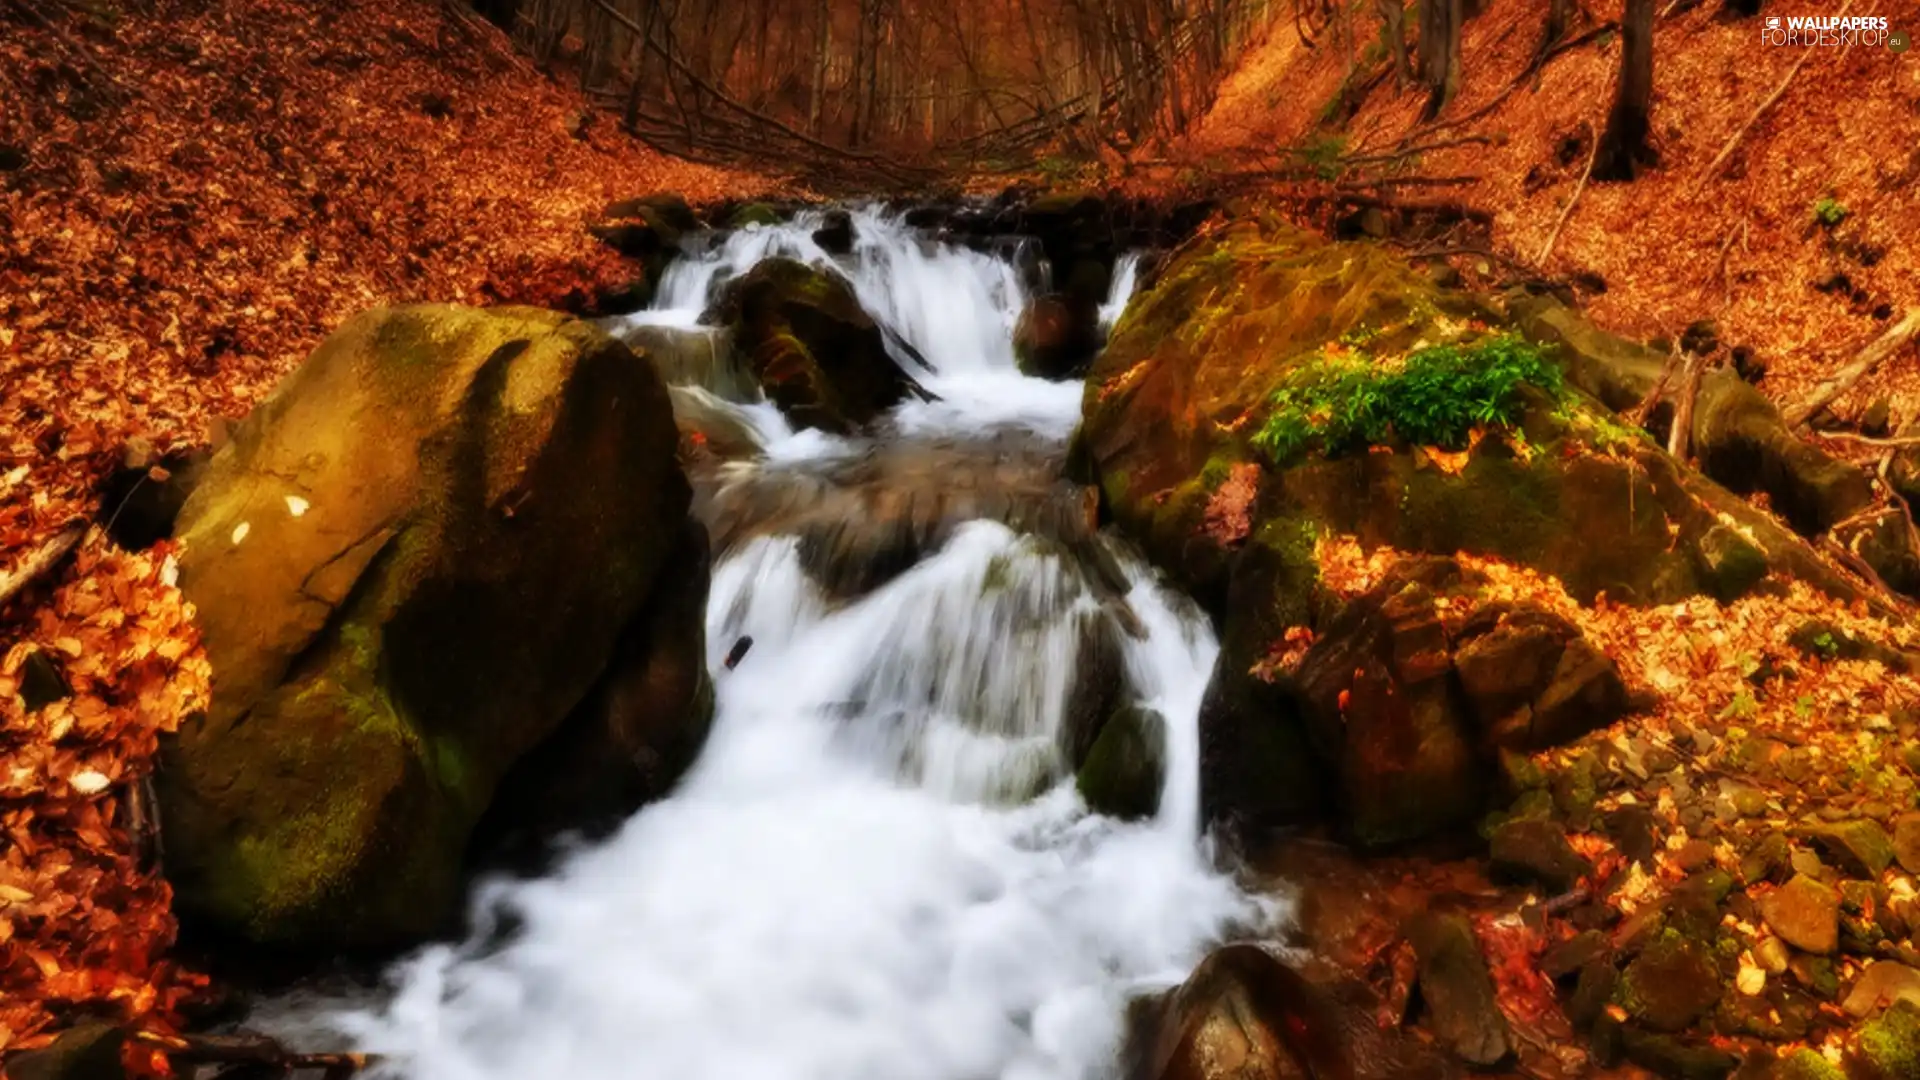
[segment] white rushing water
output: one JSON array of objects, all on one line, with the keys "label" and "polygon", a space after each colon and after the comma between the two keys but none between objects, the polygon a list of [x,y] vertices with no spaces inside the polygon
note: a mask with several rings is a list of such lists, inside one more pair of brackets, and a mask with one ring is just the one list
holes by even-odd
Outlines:
[{"label": "white rushing water", "polygon": [[[699,760],[671,797],[641,811],[607,840],[571,853],[545,880],[492,883],[475,899],[476,938],[426,949],[392,971],[394,990],[375,1007],[335,1008],[322,1022],[388,1059],[387,1072],[427,1080],[649,1080],[1092,1080],[1112,1075],[1127,999],[1178,982],[1226,930],[1276,916],[1212,868],[1198,834],[1197,710],[1217,648],[1203,615],[1120,549],[1132,634],[1120,634],[1129,693],[1166,717],[1167,775],[1157,818],[1129,824],[1088,813],[1064,770],[1059,749],[1075,663],[1088,620],[1120,623],[1067,556],[991,522],[972,522],[921,563],[854,602],[830,603],[805,577],[794,538],[761,536],[717,561],[708,612],[708,641],[717,694],[716,724]],[[1015,374],[1007,338],[1024,298],[1011,266],[967,251],[923,246],[911,233],[867,212],[848,271],[866,305],[940,368],[927,382],[945,402],[901,409],[895,433],[1016,423],[1064,437],[1080,392]],[[778,251],[825,262],[801,226],[733,234],[722,251],[675,266],[648,321],[687,325],[718,277]],[[721,671],[720,659],[741,634],[755,642],[737,670]],[[772,442],[813,438],[766,427]]]}]

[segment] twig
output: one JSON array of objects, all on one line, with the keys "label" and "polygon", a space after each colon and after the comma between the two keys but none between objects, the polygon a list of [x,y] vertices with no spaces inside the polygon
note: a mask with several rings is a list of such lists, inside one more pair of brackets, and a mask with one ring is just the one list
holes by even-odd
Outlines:
[{"label": "twig", "polygon": [[0,609],[31,583],[52,571],[77,545],[85,533],[84,525],[73,525],[45,541],[37,548],[23,557],[13,570],[0,574]]},{"label": "twig", "polygon": [[1576,188],[1558,218],[1535,261],[1539,265],[1544,265],[1573,210],[1588,183],[1601,140],[1599,132],[1595,130],[1590,132],[1591,146],[1588,160]]},{"label": "twig", "polygon": [[284,1071],[307,1069],[325,1070],[331,1075],[338,1074],[347,1075],[364,1069],[378,1060],[376,1055],[357,1053],[301,1053],[290,1050],[273,1038],[259,1034],[215,1035],[196,1034],[170,1035],[141,1030],[132,1036],[135,1041],[160,1049],[178,1063],[209,1064],[257,1064]]},{"label": "twig", "polygon": [[1874,437],[1856,433],[1841,431],[1824,431],[1812,433],[1814,438],[1838,440],[1885,448],[1897,449],[1907,447],[1920,446],[1920,435],[1887,437]]},{"label": "twig", "polygon": [[1730,230],[1720,249],[1718,261],[1718,274],[1721,282],[1723,305],[1730,296],[1731,286],[1728,271],[1728,261],[1731,249],[1737,240],[1745,240],[1748,224],[1744,217],[1736,230]]},{"label": "twig", "polygon": [[1655,383],[1641,401],[1623,414],[1623,419],[1635,428],[1644,428],[1650,415],[1662,400],[1680,362],[1681,355],[1677,345],[1670,349],[1668,357],[1663,363]]},{"label": "twig", "polygon": [[[1801,68],[1817,49],[1804,49],[1789,69],[1788,73],[1776,88],[1732,135],[1701,176],[1702,180],[1711,179],[1762,114],[1782,97]],[[1838,14],[1843,18],[1853,5],[1853,0],[1846,0]]]},{"label": "twig", "polygon": [[1863,349],[1853,361],[1819,386],[1803,401],[1786,410],[1785,418],[1788,428],[1797,428],[1820,410],[1849,389],[1920,333],[1920,308],[1912,308],[1880,337]]}]

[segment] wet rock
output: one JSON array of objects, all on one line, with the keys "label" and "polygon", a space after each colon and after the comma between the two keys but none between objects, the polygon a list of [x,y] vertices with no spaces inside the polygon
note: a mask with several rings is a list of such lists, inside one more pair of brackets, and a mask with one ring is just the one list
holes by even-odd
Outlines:
[{"label": "wet rock", "polygon": [[1581,878],[1592,872],[1592,865],[1573,849],[1560,826],[1549,820],[1529,819],[1507,822],[1496,829],[1491,838],[1491,865],[1495,873],[1524,880],[1535,881],[1557,892],[1567,892]]},{"label": "wet rock", "polygon": [[1798,874],[1786,884],[1759,897],[1755,903],[1770,929],[1789,944],[1804,951],[1816,954],[1831,954],[1838,946],[1840,896],[1837,891],[1805,874]]},{"label": "wet rock", "polygon": [[1684,329],[1679,342],[1681,350],[1703,356],[1711,354],[1717,350],[1720,342],[1717,325],[1713,320],[1700,320],[1690,324]]},{"label": "wet rock", "polygon": [[1834,960],[1830,957],[1807,954],[1795,954],[1789,962],[1789,971],[1795,980],[1810,993],[1822,1000],[1832,1000],[1838,996],[1839,984],[1837,970]]},{"label": "wet rock", "polygon": [[700,223],[689,205],[677,194],[665,193],[614,202],[605,209],[605,222],[593,227],[590,232],[622,255],[642,261],[652,267],[662,266],[678,249],[684,235],[699,228]]},{"label": "wet rock", "polygon": [[851,214],[843,209],[833,209],[826,212],[822,226],[811,234],[814,243],[831,255],[842,256],[852,254],[855,236]]},{"label": "wet rock", "polygon": [[1145,819],[1157,813],[1165,775],[1165,720],[1159,713],[1135,702],[1122,708],[1102,728],[1077,776],[1077,787],[1091,810],[1122,819]]},{"label": "wet rock", "polygon": [[1017,365],[1022,373],[1032,377],[1058,380],[1082,377],[1103,342],[1097,299],[1089,301],[1062,294],[1048,294],[1036,298],[1022,311],[1014,329],[1013,344]]},{"label": "wet rock", "polygon": [[650,367],[596,328],[549,311],[428,305],[371,312],[350,321],[283,382],[215,457],[181,514],[180,586],[195,606],[214,674],[212,704],[163,746],[157,789],[166,826],[166,866],[183,913],[217,931],[297,950],[392,946],[439,928],[458,903],[465,845],[503,775],[554,733],[602,673],[621,631],[646,609],[685,524],[690,490],[676,463],[669,397]]},{"label": "wet rock", "polygon": [[1856,1017],[1866,1017],[1878,1011],[1880,1007],[1899,1001],[1909,1001],[1920,1006],[1920,969],[1888,960],[1880,960],[1869,965],[1850,989],[1841,1006],[1848,1013]]},{"label": "wet rock", "polygon": [[680,452],[683,463],[690,465],[706,460],[733,461],[761,456],[764,450],[759,434],[743,415],[717,396],[698,387],[674,386],[669,388],[675,423],[680,436]]},{"label": "wet rock", "polygon": [[129,550],[144,550],[160,540],[171,537],[181,509],[204,474],[213,452],[205,448],[179,449],[160,456],[142,445],[130,445],[121,465],[103,483],[100,494],[101,502],[97,517],[115,543]]},{"label": "wet rock", "polygon": [[1856,1055],[1861,1064],[1870,1071],[1866,1074],[1874,1080],[1902,1080],[1920,1076],[1920,1005],[1903,1000],[1891,1007],[1880,1017],[1859,1030],[1856,1040]]},{"label": "wet rock", "polygon": [[1685,1042],[1670,1035],[1644,1032],[1629,1027],[1622,1031],[1626,1057],[1635,1064],[1669,1080],[1726,1080],[1739,1065],[1739,1058],[1728,1052],[1707,1044]]},{"label": "wet rock", "polygon": [[725,329],[707,328],[694,329],[642,325],[623,327],[616,335],[652,366],[661,379],[671,387],[698,387],[730,402],[749,403],[759,400],[759,389],[755,374],[734,349],[730,335]]},{"label": "wet rock", "polygon": [[1858,819],[1808,828],[1805,834],[1829,860],[1854,877],[1877,879],[1893,862],[1895,853],[1892,842],[1881,825],[1872,820]]},{"label": "wet rock", "polygon": [[771,204],[763,202],[749,202],[736,207],[729,212],[724,219],[724,227],[730,229],[747,229],[779,225],[785,219],[780,210]]},{"label": "wet rock", "polygon": [[910,394],[925,394],[891,357],[881,328],[861,306],[849,283],[839,275],[783,257],[764,260],[747,273],[728,283],[716,305],[702,316],[702,323],[731,327],[733,344],[769,398],[795,425],[846,434],[863,427]]},{"label": "wet rock", "polygon": [[1620,1003],[1632,1017],[1656,1032],[1681,1032],[1718,1002],[1724,989],[1724,980],[1707,947],[1672,929],[1663,931],[1623,972],[1618,995]]},{"label": "wet rock", "polygon": [[1124,1075],[1130,1080],[1287,1080],[1354,1075],[1351,1045],[1345,1026],[1326,997],[1271,954],[1253,945],[1228,945],[1209,955],[1179,988],[1132,1008]]},{"label": "wet rock", "polygon": [[123,1080],[126,1074],[122,1062],[122,1053],[127,1033],[119,1026],[99,1021],[83,1021],[61,1033],[48,1047],[9,1056],[5,1064],[5,1075],[11,1080]]},{"label": "wet rock", "polygon": [[1470,924],[1464,917],[1427,912],[1416,916],[1407,927],[1407,937],[1412,941],[1418,960],[1418,989],[1431,1015],[1430,1024],[1439,1041],[1460,1059],[1474,1065],[1491,1066],[1503,1061],[1511,1051],[1511,1038],[1505,1017],[1496,1004],[1493,980]]}]

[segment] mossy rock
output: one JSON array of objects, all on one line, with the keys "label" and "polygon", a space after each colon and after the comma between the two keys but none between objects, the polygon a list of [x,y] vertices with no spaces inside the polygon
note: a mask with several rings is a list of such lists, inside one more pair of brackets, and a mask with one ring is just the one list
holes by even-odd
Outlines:
[{"label": "mossy rock", "polygon": [[1151,818],[1158,810],[1166,772],[1165,719],[1159,713],[1135,702],[1124,707],[1105,723],[1077,775],[1077,787],[1091,810],[1127,820]]},{"label": "mossy rock", "polygon": [[728,284],[714,307],[702,315],[702,323],[729,328],[734,349],[769,398],[794,425],[845,434],[862,428],[909,394],[927,395],[895,362],[887,348],[884,331],[861,306],[849,282],[835,273],[788,258],[770,258]]},{"label": "mossy rock", "polygon": [[725,227],[731,229],[740,229],[752,227],[766,227],[780,224],[785,218],[779,210],[769,203],[755,202],[742,205],[729,212],[724,223]]},{"label": "mossy rock", "polygon": [[126,1075],[122,1059],[127,1032],[119,1026],[95,1020],[81,1022],[61,1033],[47,1047],[9,1056],[5,1063],[5,1076],[10,1080],[122,1080]]},{"label": "mossy rock", "polygon": [[1856,1039],[1856,1056],[1869,1071],[1866,1075],[1874,1080],[1906,1080],[1920,1076],[1920,1005],[1903,1000],[1888,1008],[1881,1016],[1860,1029]]},{"label": "mossy rock", "polygon": [[1845,1072],[1816,1051],[1802,1047],[1776,1062],[1770,1075],[1772,1080],[1847,1080]]},{"label": "mossy rock", "polygon": [[[1352,536],[1364,547],[1449,556],[1461,552],[1494,556],[1553,575],[1581,602],[1672,603],[1697,595],[1736,599],[1774,573],[1792,576],[1850,601],[1863,595],[1799,537],[1672,457],[1608,411],[1615,399],[1582,391],[1581,362],[1556,339],[1544,346],[1575,386],[1519,383],[1501,407],[1512,421],[1457,449],[1434,454],[1389,430],[1370,446],[1309,447],[1278,459],[1254,440],[1276,416],[1275,396],[1330,363],[1357,364],[1386,377],[1406,354],[1447,343],[1467,358],[1511,351],[1513,326],[1475,297],[1442,288],[1379,245],[1327,243],[1273,218],[1244,215],[1189,242],[1127,309],[1088,373],[1075,463],[1100,486],[1103,514],[1205,607],[1224,631],[1220,677],[1247,684],[1293,626],[1323,632],[1336,607],[1319,590],[1316,545],[1323,536]],[[1233,739],[1203,730],[1203,800],[1214,814],[1241,812],[1228,788],[1253,798],[1274,785],[1217,775],[1246,772]],[[1256,721],[1237,704],[1270,695],[1243,685],[1208,693],[1241,734],[1297,742],[1298,708],[1282,702]],[[1600,334],[1574,317],[1555,315],[1560,327]]]},{"label": "mossy rock", "polygon": [[1624,970],[1617,992],[1617,1000],[1630,1016],[1656,1032],[1679,1032],[1716,1005],[1724,989],[1724,978],[1708,947],[1676,930],[1666,929]]},{"label": "mossy rock", "polygon": [[369,312],[339,329],[240,426],[182,512],[181,588],[195,605],[213,670],[213,703],[164,745],[158,789],[167,826],[167,867],[182,912],[216,930],[266,944],[315,949],[393,946],[438,929],[457,904],[466,841],[506,772],[552,735],[601,675],[620,633],[646,610],[660,569],[680,538],[691,493],[674,459],[675,435],[666,391],[647,364],[589,324],[534,309],[421,306]]}]

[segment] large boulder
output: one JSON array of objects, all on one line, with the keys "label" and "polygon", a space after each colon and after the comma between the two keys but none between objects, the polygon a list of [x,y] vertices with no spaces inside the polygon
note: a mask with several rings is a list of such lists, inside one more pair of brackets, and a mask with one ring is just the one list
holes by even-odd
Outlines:
[{"label": "large boulder", "polygon": [[794,425],[847,434],[865,426],[911,393],[925,394],[889,353],[884,331],[861,306],[850,284],[839,275],[785,257],[765,260],[727,285],[716,305],[702,316],[702,322],[731,328],[733,344],[767,396]]},{"label": "large boulder", "polygon": [[[1576,600],[1660,604],[1703,594],[1731,600],[1782,571],[1850,601],[1862,594],[1798,536],[1661,450],[1561,369],[1563,346],[1518,332],[1505,311],[1438,285],[1377,245],[1327,243],[1271,218],[1245,216],[1194,238],[1129,306],[1089,373],[1075,458],[1080,476],[1100,486],[1103,513],[1206,606],[1221,627],[1223,652],[1202,716],[1204,799],[1215,816],[1250,797],[1264,813],[1303,799],[1308,788],[1264,786],[1245,775],[1247,761],[1298,742],[1289,696],[1261,686],[1296,631],[1320,636],[1345,607],[1321,581],[1320,544],[1329,537],[1352,537],[1366,550],[1494,556],[1554,576]],[[1511,639],[1486,643],[1536,665],[1524,681],[1479,680],[1459,713],[1493,729],[1490,741],[1527,748],[1563,739],[1569,713],[1601,717],[1622,695],[1590,649],[1574,650],[1561,632],[1496,624],[1486,629]],[[1404,721],[1381,746],[1429,747],[1436,757],[1415,772],[1465,776],[1463,736],[1415,700],[1392,701]],[[1383,668],[1348,690],[1355,701],[1406,682],[1407,675]],[[1459,820],[1472,800],[1448,787],[1445,816]],[[1445,699],[1464,696],[1450,675]],[[1845,501],[1819,502],[1827,516]],[[1428,743],[1419,734],[1454,732]]]},{"label": "large boulder", "polygon": [[[633,632],[660,641],[656,584],[684,541],[689,489],[674,459],[675,431],[665,389],[646,362],[587,324],[535,309],[422,306],[369,312],[338,330],[250,416],[216,457],[181,515],[181,586],[195,606],[214,674],[212,704],[165,747],[159,785],[170,873],[182,910],[217,931],[286,947],[386,947],[437,929],[456,906],[467,840],[506,776],[574,716],[618,649],[630,669]],[[624,731],[625,757],[599,766],[627,769],[646,746],[670,767],[705,722],[698,695],[661,693],[658,713]]]}]

